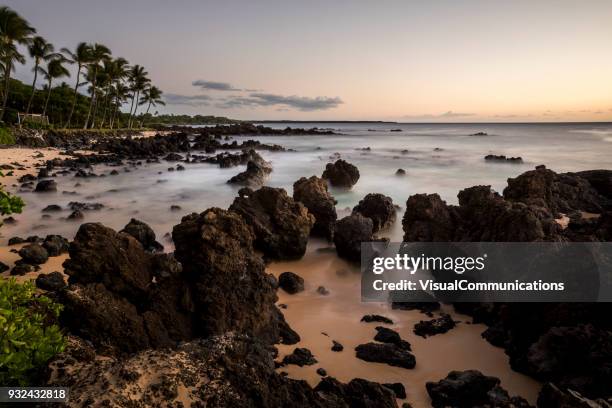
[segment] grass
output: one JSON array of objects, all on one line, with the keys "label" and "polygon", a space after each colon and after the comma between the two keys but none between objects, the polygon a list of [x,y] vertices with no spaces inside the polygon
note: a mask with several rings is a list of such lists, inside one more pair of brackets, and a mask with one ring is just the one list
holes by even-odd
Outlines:
[{"label": "grass", "polygon": [[12,132],[9,128],[3,127],[0,126],[0,145],[14,145],[16,142],[14,136]]}]

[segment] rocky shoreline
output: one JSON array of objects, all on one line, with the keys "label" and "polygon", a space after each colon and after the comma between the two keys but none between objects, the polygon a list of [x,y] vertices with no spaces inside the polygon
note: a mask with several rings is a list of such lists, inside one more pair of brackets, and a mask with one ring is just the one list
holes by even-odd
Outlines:
[{"label": "rocky shoreline", "polygon": [[[139,167],[139,162],[169,162],[177,170],[192,163],[212,163],[224,168],[246,164],[246,171],[227,181],[245,185],[228,209],[212,208],[185,216],[172,230],[173,253],[164,253],[151,227],[135,219],[118,232],[99,223],[83,223],[71,243],[61,237],[27,238],[14,273],[39,267],[50,258],[69,253],[63,266],[66,277],[44,275],[36,284],[65,307],[59,322],[69,336],[68,349],[52,361],[40,384],[72,386],[71,406],[124,406],[130,399],[140,406],[247,406],[394,407],[406,397],[404,387],[357,378],[344,384],[324,374],[317,386],[282,375],[283,365],[315,359],[306,348],[292,359],[279,361],[275,344],[294,345],[301,336],[288,325],[278,304],[277,290],[300,292],[300,276],[279,280],[264,271],[267,261],[302,259],[311,234],[333,242],[338,256],[354,263],[360,260],[361,242],[383,240],[378,234],[396,223],[397,209],[391,198],[378,193],[367,194],[347,216],[339,219],[328,184],[350,189],[359,179],[359,169],[342,159],[329,164],[322,175],[296,179],[292,197],[284,189],[262,186],[272,168],[256,150],[283,151],[283,147],[250,140],[228,141],[227,136],[268,134],[266,128],[240,124],[187,132],[182,128],[163,135],[139,138],[124,135],[94,139],[84,136],[69,140],[55,134],[43,138],[47,144],[67,150],[64,158],[49,159],[37,174],[22,179],[18,188],[31,192],[53,189],[54,173],[95,180],[108,175],[95,173],[100,163],[118,169]],[[559,174],[542,166],[509,180],[502,196],[483,185],[459,191],[459,206],[448,205],[436,194],[416,194],[407,199],[402,222],[405,241],[607,241],[612,239],[612,171],[601,170]],[[611,396],[612,338],[608,304],[454,304],[454,309],[488,326],[482,337],[507,352],[512,368],[545,383],[538,401],[538,406],[608,406]],[[426,386],[433,406],[479,406],[526,407],[530,404],[519,396],[510,397],[495,378],[474,370],[451,373]],[[411,370],[419,363],[419,354],[395,331],[382,325],[391,321],[388,317],[371,315],[364,320],[377,323],[371,341],[348,351],[338,342],[329,343],[335,352],[354,352],[359,359]],[[400,310],[420,309],[432,318],[415,324],[415,333],[427,337],[453,330],[455,322],[431,304],[397,304]],[[95,211],[91,203],[75,203],[70,211]],[[284,130],[274,134],[308,134],[319,131]],[[564,214],[570,219],[564,228],[557,220]],[[594,213],[597,217],[585,218],[583,213]],[[193,150],[206,151],[206,155],[193,154]]]}]

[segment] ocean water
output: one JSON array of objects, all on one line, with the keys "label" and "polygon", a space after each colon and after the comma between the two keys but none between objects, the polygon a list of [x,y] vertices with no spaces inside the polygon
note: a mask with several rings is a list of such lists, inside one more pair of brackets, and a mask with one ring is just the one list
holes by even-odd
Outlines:
[{"label": "ocean water", "polygon": [[[267,182],[270,186],[286,188],[291,195],[293,183],[302,176],[321,175],[327,163],[340,157],[358,166],[361,176],[357,184],[350,190],[331,189],[342,215],[368,193],[378,192],[391,196],[398,205],[403,206],[410,195],[418,193],[437,193],[449,203],[456,203],[458,190],[475,185],[489,185],[500,193],[506,184],[506,180],[541,164],[560,172],[612,167],[612,124],[393,124],[371,123],[290,123],[292,127],[316,127],[333,130],[338,135],[306,136],[264,136],[255,138],[263,142],[279,144],[295,151],[279,152],[261,151],[262,156],[272,163],[273,170]],[[147,164],[112,177],[85,179],[77,179],[72,176],[57,176],[59,192],[50,194],[20,193],[27,204],[18,224],[3,226],[3,241],[11,236],[56,233],[72,238],[80,223],[64,220],[69,212],[53,213],[50,219],[41,219],[41,209],[50,204],[58,204],[64,207],[71,201],[99,202],[107,206],[103,210],[86,212],[84,222],[99,221],[118,229],[134,217],[150,223],[160,237],[169,231],[186,213],[199,212],[213,206],[227,208],[236,196],[238,187],[225,183],[229,178],[244,170],[243,166],[226,169],[210,164],[188,164],[185,171],[167,172],[173,164],[164,162],[160,164]],[[523,157],[523,164],[488,162],[483,159],[488,153]],[[401,238],[401,227],[397,226],[389,235],[393,238]],[[108,174],[111,168],[101,166],[93,170],[98,174]],[[287,123],[265,123],[269,127],[284,128]],[[399,167],[407,171],[404,177],[394,175]],[[181,205],[180,211],[170,211],[170,205]],[[61,191],[75,191],[78,195],[65,195]],[[488,136],[469,136],[484,131]]]}]

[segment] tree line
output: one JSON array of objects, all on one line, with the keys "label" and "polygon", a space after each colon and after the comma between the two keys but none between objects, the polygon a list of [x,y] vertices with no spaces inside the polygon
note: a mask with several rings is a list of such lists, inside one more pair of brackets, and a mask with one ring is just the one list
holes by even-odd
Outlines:
[{"label": "tree line", "polygon": [[[47,116],[54,127],[91,129],[98,128],[141,127],[144,119],[151,118],[150,109],[164,103],[161,90],[152,84],[144,67],[138,64],[132,65],[122,57],[113,58],[110,48],[102,44],[81,42],[74,49],[62,48],[57,52],[55,46],[36,33],[36,29],[25,19],[9,7],[1,6],[0,11],[0,96],[1,103],[0,122],[17,122],[17,112]],[[20,52],[20,46],[25,48],[33,63],[33,79],[30,86],[11,78],[17,64],[25,64],[27,57]],[[64,82],[57,86],[53,86],[59,79],[71,77],[66,65],[74,65],[77,71],[73,87]],[[128,113],[121,112],[121,107],[126,104],[130,108]],[[44,81],[42,90],[35,89],[40,80]],[[78,91],[86,86],[87,96]]]}]

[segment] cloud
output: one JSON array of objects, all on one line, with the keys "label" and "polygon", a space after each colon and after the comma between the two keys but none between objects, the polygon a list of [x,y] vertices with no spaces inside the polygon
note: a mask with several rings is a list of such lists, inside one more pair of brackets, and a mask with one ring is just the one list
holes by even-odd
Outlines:
[{"label": "cloud", "polygon": [[226,98],[216,106],[224,109],[246,107],[277,106],[281,108],[291,108],[303,111],[309,111],[326,110],[335,108],[344,102],[338,97],[305,97],[293,95],[289,96],[256,92],[258,93],[252,93],[247,96],[242,96]]},{"label": "cloud", "polygon": [[164,94],[164,98],[167,104],[174,105],[179,105],[202,106],[208,106],[212,100],[210,96],[202,94],[194,95],[186,95],[167,93],[169,94]]},{"label": "cloud", "polygon": [[196,80],[192,82],[192,85],[200,88],[203,90],[226,91],[240,91],[242,90],[234,87],[230,84],[225,82],[221,82],[202,80]]},{"label": "cloud", "polygon": [[464,113],[454,112],[450,110],[440,114],[433,114],[411,115],[405,115],[404,118],[409,119],[435,119],[456,118],[474,116],[474,113]]}]

